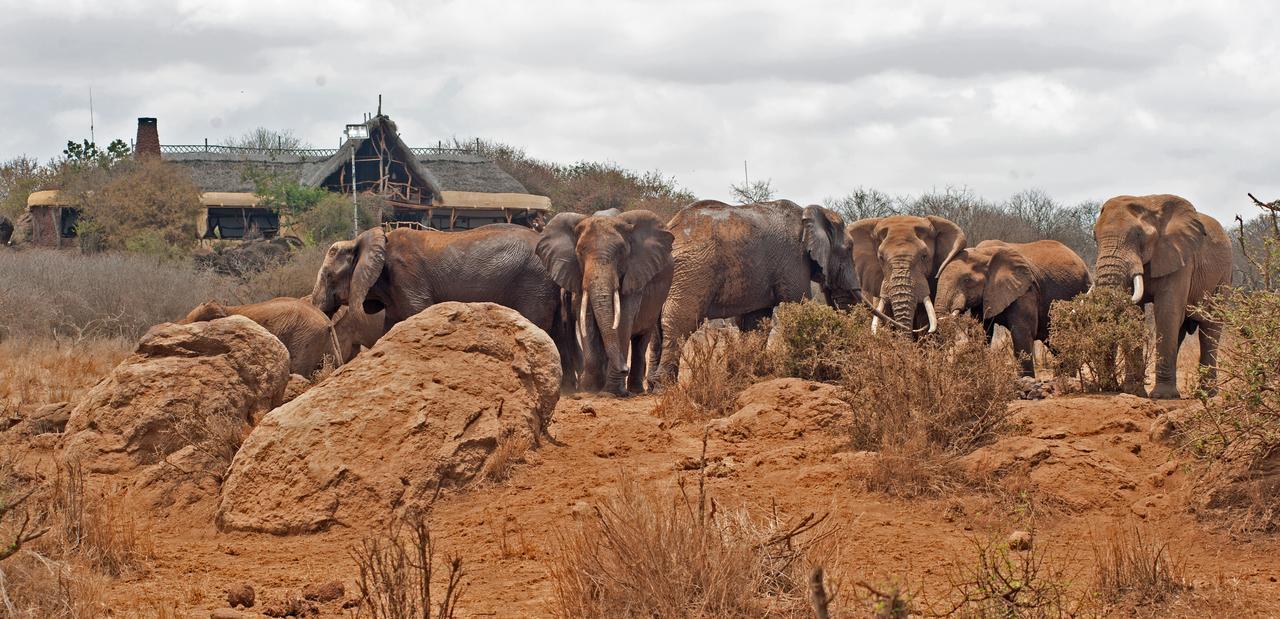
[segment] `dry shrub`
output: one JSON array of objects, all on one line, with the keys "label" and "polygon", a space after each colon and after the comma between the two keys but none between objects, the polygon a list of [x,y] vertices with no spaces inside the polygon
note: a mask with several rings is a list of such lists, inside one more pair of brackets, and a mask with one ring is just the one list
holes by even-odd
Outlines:
[{"label": "dry shrub", "polygon": [[87,490],[82,468],[75,464],[59,468],[51,488],[49,508],[54,524],[56,551],[63,558],[75,560],[101,574],[114,577],[143,571],[155,552],[149,537],[140,525],[136,515],[137,511],[126,504],[121,493],[108,489],[92,494]]},{"label": "dry shrub", "polygon": [[532,445],[532,439],[526,435],[518,435],[514,432],[508,430],[499,438],[495,447],[484,464],[477,479],[494,483],[505,481],[510,476],[512,469],[515,465],[524,461],[524,457]]},{"label": "dry shrub", "polygon": [[393,619],[428,618],[449,619],[456,615],[458,602],[465,588],[462,560],[458,555],[446,556],[442,565],[437,565],[437,549],[426,514],[414,512],[394,522],[387,532],[367,536],[352,553],[359,570],[357,584],[360,594],[357,616],[375,619]]},{"label": "dry shrub", "polygon": [[1217,397],[1210,397],[1207,391],[1200,391],[1201,406],[1193,412],[1184,429],[1185,449],[1207,466],[1201,482],[1212,507],[1234,512],[1233,527],[1243,530],[1271,531],[1280,530],[1280,474],[1276,473],[1280,464],[1280,292],[1248,292],[1236,290],[1227,293],[1202,310],[1211,313],[1224,324],[1224,337],[1233,343],[1219,350]]},{"label": "dry shrub", "polygon": [[903,496],[912,496],[941,489],[947,484],[953,460],[994,439],[997,432],[1007,423],[1009,402],[1014,398],[1013,380],[1016,374],[1012,359],[1002,351],[988,347],[981,326],[967,317],[941,321],[937,335],[914,343],[895,333],[865,334],[846,366],[841,382],[845,400],[853,407],[852,440],[854,448],[880,451],[866,479],[869,488]]},{"label": "dry shrub", "polygon": [[0,410],[20,410],[58,402],[75,401],[94,385],[132,351],[132,344],[120,339],[88,340],[77,343],[65,340],[41,339],[23,339],[0,341]]},{"label": "dry shrub", "polygon": [[950,576],[951,599],[945,616],[981,617],[1073,617],[1081,614],[1083,604],[1071,594],[1069,573],[1036,542],[1026,549],[1014,550],[1005,540],[973,538],[970,558],[960,561]]},{"label": "dry shrub", "polygon": [[1167,544],[1153,539],[1150,533],[1145,533],[1139,528],[1124,528],[1110,533],[1104,543],[1093,546],[1094,566],[1094,593],[1103,604],[1112,605],[1124,602],[1140,606],[1158,605],[1166,602],[1188,587],[1182,575],[1182,566],[1170,557]]},{"label": "dry shrub", "polygon": [[782,375],[809,380],[839,382],[851,363],[856,363],[855,354],[862,346],[862,340],[869,334],[870,320],[869,313],[859,306],[848,312],[843,312],[813,300],[803,302],[781,304],[776,311],[776,341],[771,352],[776,370]]},{"label": "dry shrub", "polygon": [[249,275],[235,291],[236,300],[241,303],[257,302],[279,297],[300,297],[310,295],[314,287],[317,275],[326,253],[328,246],[313,246],[293,251],[285,261],[275,264]]},{"label": "dry shrub", "polygon": [[767,330],[742,332],[732,327],[717,327],[705,322],[683,345],[679,378],[662,392],[653,412],[660,417],[672,419],[704,419],[723,416],[734,410],[738,394],[768,373],[768,357],[766,352]]},{"label": "dry shrub", "polygon": [[180,318],[196,305],[211,299],[227,300],[233,293],[233,283],[230,279],[198,270],[185,263],[164,262],[138,255],[115,253],[85,255],[73,252],[46,250],[0,253],[0,328],[0,339],[9,339],[58,337],[78,341],[86,339],[119,338],[134,341],[155,324]]},{"label": "dry shrub", "polygon": [[597,506],[594,512],[561,537],[548,564],[555,595],[553,614],[564,617],[812,617],[807,599],[808,564],[817,546],[833,532],[811,514],[794,525],[784,524],[776,511],[764,518],[755,518],[744,509],[723,512],[700,491],[696,500],[687,495],[682,484],[679,492],[657,492],[624,478],[615,494]]},{"label": "dry shrub", "polygon": [[1127,293],[1115,288],[1100,287],[1085,295],[1079,295],[1073,299],[1053,302],[1050,312],[1050,334],[1048,344],[1055,353],[1050,365],[1055,375],[1079,377],[1083,390],[1098,392],[1118,391],[1122,388],[1135,389],[1143,384],[1149,357],[1146,320],[1142,309],[1131,301]]},{"label": "dry shrub", "polygon": [[36,551],[24,551],[0,564],[0,608],[7,619],[43,619],[53,617],[81,619],[94,619],[107,616],[109,609],[106,602],[108,579],[78,563],[52,558]]}]

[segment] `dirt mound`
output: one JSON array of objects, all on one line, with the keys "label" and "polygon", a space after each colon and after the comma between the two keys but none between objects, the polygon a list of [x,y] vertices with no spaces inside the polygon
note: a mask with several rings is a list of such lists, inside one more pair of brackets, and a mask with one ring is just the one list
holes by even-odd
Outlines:
[{"label": "dirt mound", "polygon": [[464,485],[478,475],[500,444],[511,440],[536,444],[546,428],[559,397],[560,362],[552,339],[513,310],[492,303],[441,303],[397,325],[376,346],[294,400],[266,415],[236,456],[224,488],[217,521],[222,529],[260,531],[280,534],[319,531],[337,522],[352,523],[385,517],[394,510],[428,503],[441,487]]},{"label": "dirt mound", "polygon": [[1035,488],[1074,510],[1096,509],[1115,504],[1131,504],[1135,515],[1145,517],[1153,507],[1164,504],[1163,480],[1144,479],[1141,472],[1159,463],[1143,461],[1168,458],[1167,451],[1151,440],[1148,428],[1165,411],[1161,406],[1143,398],[1121,395],[1112,397],[1078,397],[1022,402],[1012,405],[1014,423],[1027,428],[1024,434],[1007,436],[962,458],[961,464],[973,477],[1001,479],[1012,476],[1025,476]]},{"label": "dirt mound", "polygon": [[209,322],[181,325],[166,323],[152,328],[140,339],[137,349],[100,382],[69,413],[61,458],[67,462],[77,462],[86,472],[125,476],[147,491],[153,501],[167,504],[183,496],[194,500],[205,493],[176,493],[175,488],[183,485],[206,486],[220,476],[239,440],[254,418],[279,403],[288,377],[288,352],[277,338],[249,319],[235,316]]}]

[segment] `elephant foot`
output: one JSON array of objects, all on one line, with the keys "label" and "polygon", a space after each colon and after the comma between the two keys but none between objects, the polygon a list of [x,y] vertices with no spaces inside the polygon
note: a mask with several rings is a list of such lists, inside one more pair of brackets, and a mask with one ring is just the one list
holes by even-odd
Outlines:
[{"label": "elephant foot", "polygon": [[1180,399],[1181,397],[1176,385],[1172,383],[1158,383],[1150,394],[1151,399]]},{"label": "elephant foot", "polygon": [[1144,386],[1140,384],[1136,385],[1125,385],[1121,387],[1121,392],[1127,394],[1143,398],[1148,398],[1148,393]]}]

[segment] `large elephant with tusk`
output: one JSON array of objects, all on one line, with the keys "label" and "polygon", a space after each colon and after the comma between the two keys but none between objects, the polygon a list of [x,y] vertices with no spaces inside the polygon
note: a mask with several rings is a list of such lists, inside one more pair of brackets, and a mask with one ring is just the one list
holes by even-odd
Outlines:
[{"label": "large elephant with tusk", "polygon": [[[1230,240],[1217,220],[1197,211],[1191,203],[1181,197],[1166,195],[1118,196],[1105,202],[1095,225],[1095,236],[1098,248],[1094,279],[1097,285],[1129,289],[1133,303],[1154,305],[1156,340],[1156,383],[1150,397],[1172,399],[1180,397],[1176,382],[1177,354],[1184,337],[1199,330],[1200,346],[1200,364],[1206,368],[1210,384],[1213,379],[1221,325],[1195,309],[1231,282],[1232,252]],[[1146,395],[1142,383],[1126,386],[1136,395]]]},{"label": "large elephant with tusk", "polygon": [[[966,236],[957,224],[941,217],[932,216],[925,217],[899,215],[860,220],[849,226],[846,233],[853,257],[853,263],[863,289],[878,299],[875,309],[879,312],[887,311],[897,325],[910,328],[913,334],[921,331],[934,332],[937,327],[937,316],[933,301],[941,269],[966,246]],[[877,330],[883,321],[883,316],[874,316],[872,330]]]},{"label": "large elephant with tusk", "polygon": [[577,309],[577,329],[583,356],[583,369],[578,386],[584,390],[603,390],[616,395],[642,392],[645,387],[648,348],[657,328],[662,306],[667,297],[673,274],[672,248],[673,236],[656,215],[644,209],[623,213],[610,209],[590,216],[577,213],[559,213],[548,222],[536,250],[554,281],[570,294]]}]

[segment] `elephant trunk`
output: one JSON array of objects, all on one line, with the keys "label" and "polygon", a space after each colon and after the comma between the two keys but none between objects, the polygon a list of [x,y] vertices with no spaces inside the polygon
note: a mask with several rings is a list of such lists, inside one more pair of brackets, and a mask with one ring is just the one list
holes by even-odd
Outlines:
[{"label": "elephant trunk", "polygon": [[1136,303],[1140,302],[1145,292],[1145,283],[1143,279],[1143,265],[1136,251],[1130,248],[1119,237],[1104,237],[1099,244],[1099,253],[1095,265],[1095,282],[1099,286],[1124,289],[1132,283],[1131,300]]},{"label": "elephant trunk", "polygon": [[617,277],[611,272],[605,272],[593,277],[588,288],[589,292],[588,301],[602,339],[609,365],[608,379],[611,384],[617,382],[629,372],[627,360],[628,347],[624,345],[621,329],[621,303]]},{"label": "elephant trunk", "polygon": [[887,296],[893,311],[893,317],[900,323],[908,328],[913,328],[918,303],[915,294],[915,288],[912,276],[910,259],[895,259],[890,264],[890,278],[888,284]]}]

